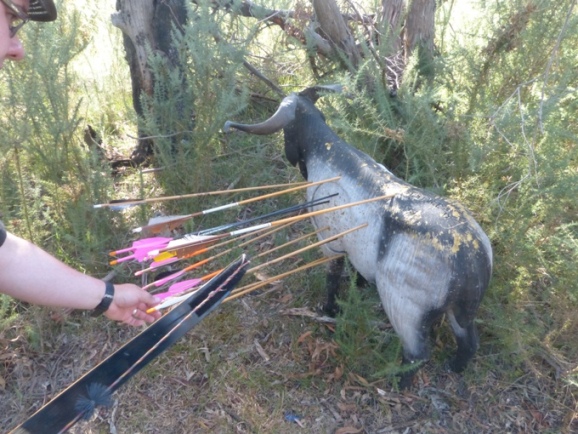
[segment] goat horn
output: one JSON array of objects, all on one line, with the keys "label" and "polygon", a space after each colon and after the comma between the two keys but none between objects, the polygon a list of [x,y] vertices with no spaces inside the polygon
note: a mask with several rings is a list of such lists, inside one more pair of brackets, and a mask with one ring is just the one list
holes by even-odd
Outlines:
[{"label": "goat horn", "polygon": [[297,101],[297,95],[292,94],[283,99],[278,109],[269,119],[257,124],[241,124],[230,121],[226,121],[223,130],[226,133],[230,131],[230,128],[234,128],[248,133],[260,135],[266,135],[274,133],[280,130],[292,121],[294,120]]}]

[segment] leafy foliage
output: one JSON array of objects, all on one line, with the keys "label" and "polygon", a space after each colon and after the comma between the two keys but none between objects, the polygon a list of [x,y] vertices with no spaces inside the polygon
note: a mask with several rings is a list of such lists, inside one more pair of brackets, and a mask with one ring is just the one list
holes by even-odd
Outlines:
[{"label": "leafy foliage", "polygon": [[356,278],[352,278],[349,289],[339,302],[340,312],[337,322],[335,333],[335,340],[339,347],[339,356],[347,370],[368,378],[377,379],[387,376],[392,378],[402,370],[399,363],[401,346],[393,330],[380,330],[378,326],[383,317],[380,302],[373,287],[361,289],[357,287]]},{"label": "leafy foliage", "polygon": [[[81,109],[83,103],[82,96],[74,91],[78,86],[78,79],[70,63],[86,48],[88,40],[80,30],[81,17],[77,11],[64,16],[55,26],[34,26],[26,35],[29,61],[5,67],[5,109],[0,120],[4,133],[0,142],[3,156],[2,167],[2,210],[4,218],[15,232],[36,242],[82,269],[94,252],[94,248],[102,248],[102,242],[106,241],[104,220],[86,214],[86,205],[94,200],[109,182],[104,178],[97,161],[83,147],[77,135],[82,124]],[[48,48],[42,41],[52,41]]]},{"label": "leafy foliage", "polygon": [[[576,42],[578,23],[574,14],[570,14],[572,3],[552,11],[545,3],[520,5],[512,4],[496,6],[495,13],[508,18],[484,29],[494,33],[484,51],[486,57],[478,68],[476,89],[462,90],[470,94],[469,105],[463,107],[465,121],[473,142],[469,160],[477,172],[465,186],[454,186],[452,192],[475,206],[485,196],[486,208],[481,219],[487,221],[496,250],[496,267],[492,290],[495,302],[509,306],[509,315],[502,317],[496,330],[519,330],[518,343],[512,343],[530,359],[539,361],[544,352],[551,352],[563,367],[576,356],[576,352],[561,342],[577,330],[578,324],[569,318],[576,305],[575,267],[576,255],[575,205],[577,159],[576,126],[568,117],[568,110],[576,109],[576,71],[567,62]],[[470,61],[461,64],[474,65],[478,59],[469,56]],[[510,340],[504,335],[504,343]]]},{"label": "leafy foliage", "polygon": [[243,102],[246,91],[238,92],[236,80],[243,55],[242,47],[235,47],[222,41],[220,29],[235,27],[226,14],[214,14],[208,2],[199,2],[198,6],[191,12],[190,23],[183,29],[173,28],[175,50],[178,54],[177,65],[161,55],[151,55],[150,65],[156,85],[154,96],[144,98],[145,116],[145,131],[155,138],[155,153],[160,164],[169,169],[160,175],[168,193],[175,191],[196,191],[206,189],[213,182],[210,160],[223,151],[222,144],[216,139],[226,118],[244,106]]}]

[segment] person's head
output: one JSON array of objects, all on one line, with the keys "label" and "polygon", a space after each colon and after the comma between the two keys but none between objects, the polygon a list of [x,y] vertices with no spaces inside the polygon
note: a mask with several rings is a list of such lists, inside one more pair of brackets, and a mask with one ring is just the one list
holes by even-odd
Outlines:
[{"label": "person's head", "polygon": [[18,60],[24,56],[24,50],[18,37],[17,33],[24,24],[29,21],[35,21],[46,22],[55,20],[57,16],[57,12],[53,0],[0,0],[0,69],[5,59]]}]

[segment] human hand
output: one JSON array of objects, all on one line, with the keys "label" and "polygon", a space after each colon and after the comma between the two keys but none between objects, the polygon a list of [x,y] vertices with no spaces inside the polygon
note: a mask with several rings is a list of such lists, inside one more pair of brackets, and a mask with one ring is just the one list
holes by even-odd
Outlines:
[{"label": "human hand", "polygon": [[112,320],[119,321],[132,326],[139,326],[144,324],[153,322],[161,316],[161,312],[155,312],[151,314],[146,314],[146,310],[160,303],[160,301],[146,291],[133,284],[115,284],[115,293],[111,305],[104,314],[108,318]]}]

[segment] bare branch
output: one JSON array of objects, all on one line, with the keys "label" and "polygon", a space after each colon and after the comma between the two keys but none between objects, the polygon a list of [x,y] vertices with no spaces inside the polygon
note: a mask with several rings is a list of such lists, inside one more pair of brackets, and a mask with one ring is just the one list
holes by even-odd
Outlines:
[{"label": "bare branch", "polygon": [[[256,4],[249,0],[244,0],[236,4],[231,0],[213,0],[214,7],[230,10],[242,16],[253,18],[263,21],[268,21],[285,29],[288,18],[293,18],[295,12],[289,11],[270,9]],[[193,0],[193,3],[197,4],[197,0]]]},{"label": "bare branch", "polygon": [[336,48],[347,56],[347,69],[356,69],[361,59],[360,54],[356,46],[355,41],[349,30],[338,6],[335,0],[311,0],[315,11],[317,21],[319,22],[322,35]]}]

